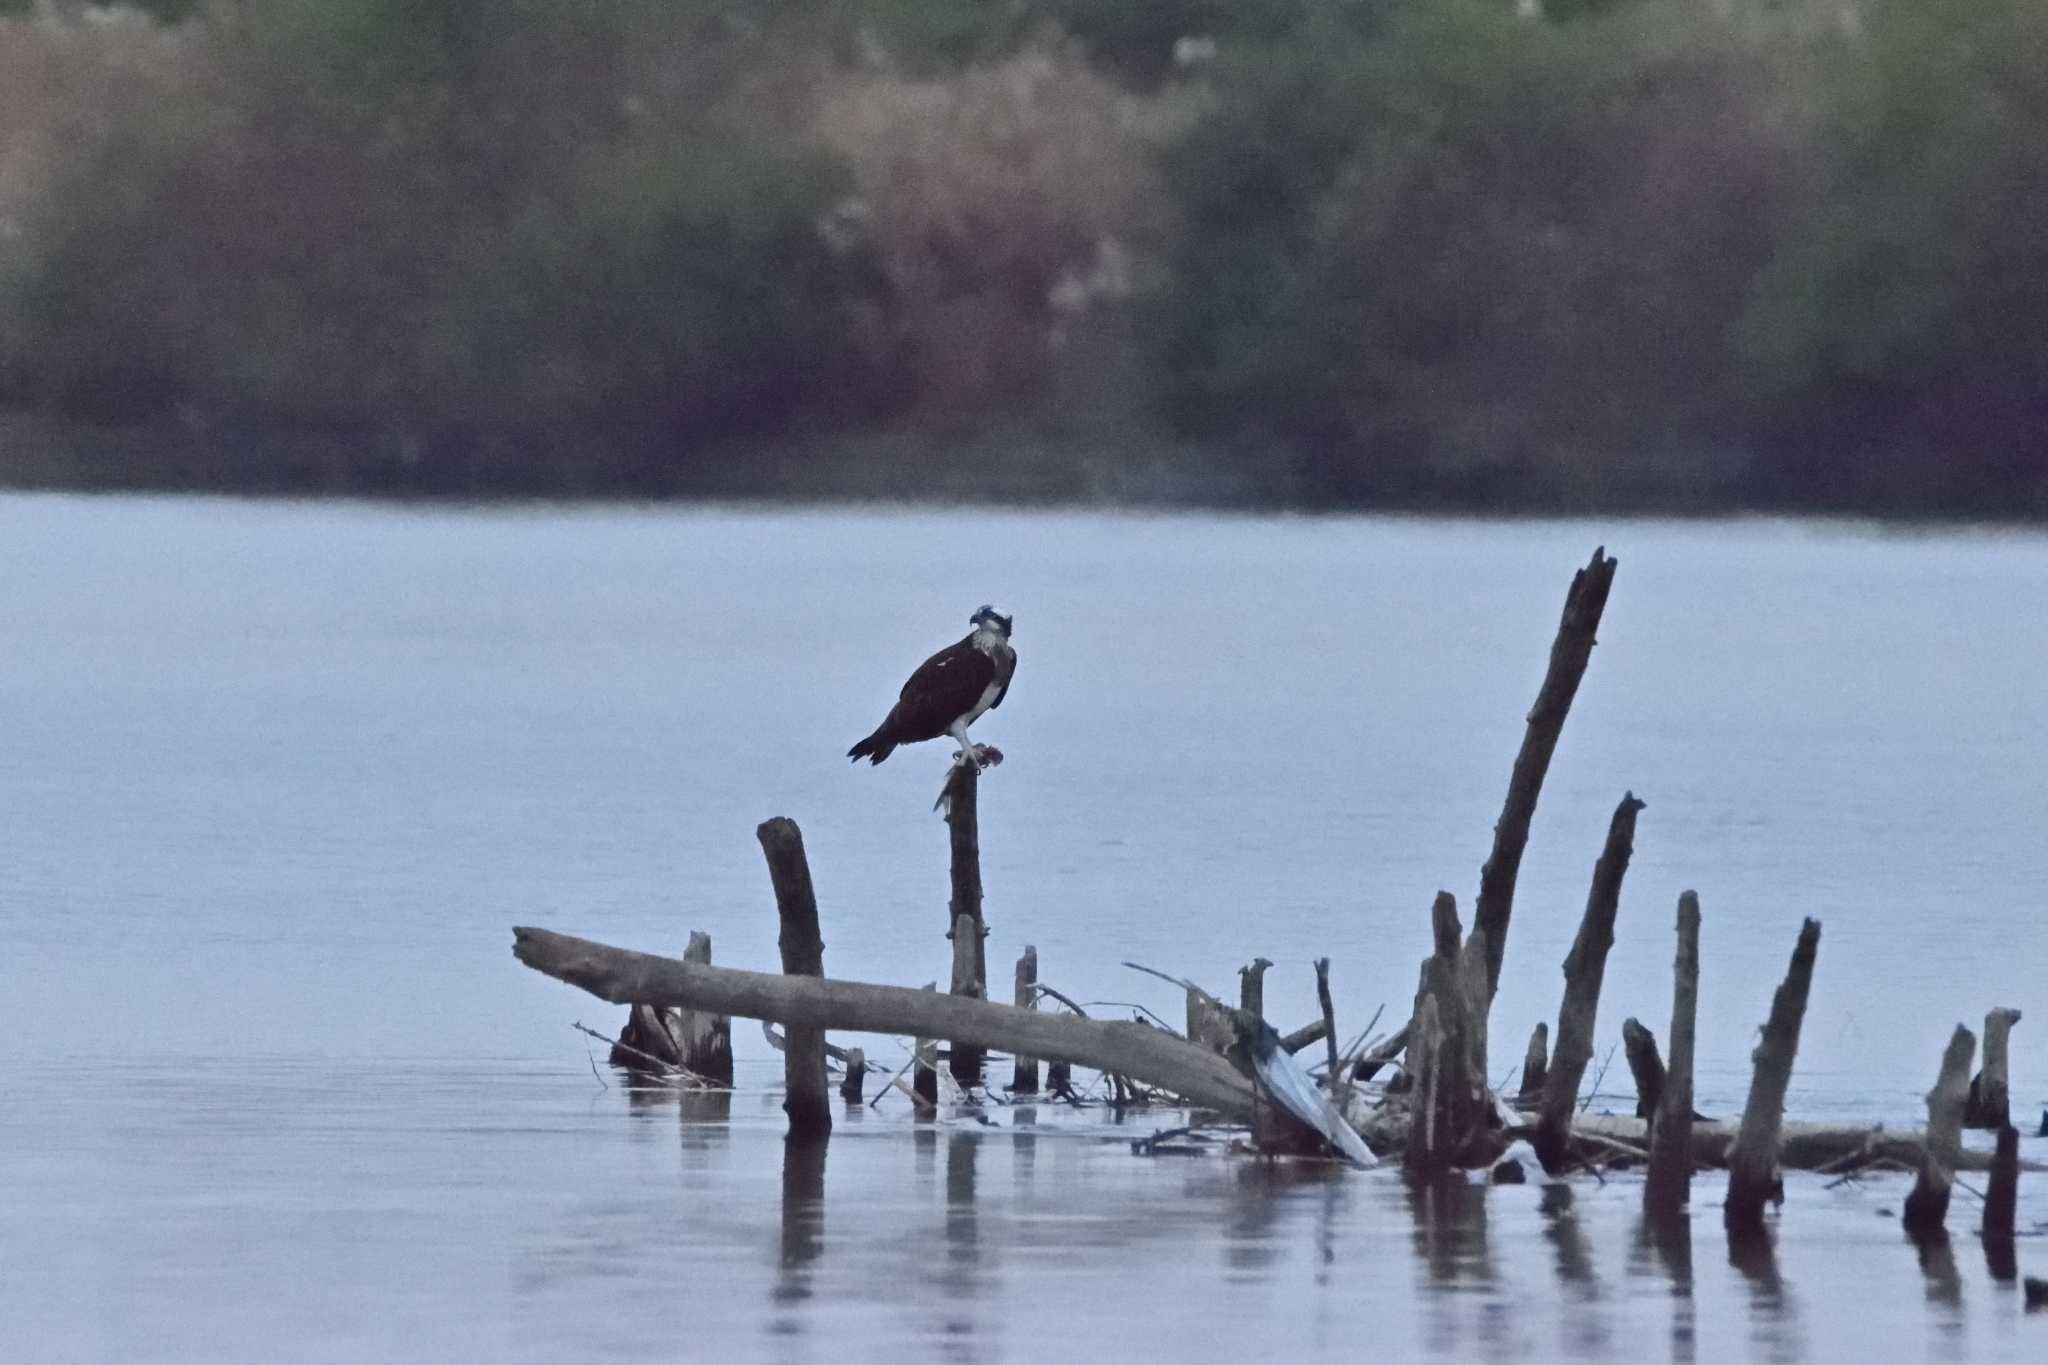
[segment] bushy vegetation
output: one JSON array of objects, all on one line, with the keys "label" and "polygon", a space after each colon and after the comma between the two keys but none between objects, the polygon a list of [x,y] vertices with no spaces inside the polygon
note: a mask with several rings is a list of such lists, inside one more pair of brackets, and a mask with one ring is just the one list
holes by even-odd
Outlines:
[{"label": "bushy vegetation", "polygon": [[[1069,495],[1107,487],[1299,504],[1709,508],[1754,505],[2003,514],[2048,512],[2048,21],[2023,0],[1867,0],[1862,8],[1612,0],[1519,17],[1511,0],[605,0],[156,0],[148,15],[60,4],[67,19],[0,20],[0,405],[18,417],[156,434],[157,460],[59,469],[68,481],[462,492],[917,491]],[[0,416],[0,478],[25,467]]]}]

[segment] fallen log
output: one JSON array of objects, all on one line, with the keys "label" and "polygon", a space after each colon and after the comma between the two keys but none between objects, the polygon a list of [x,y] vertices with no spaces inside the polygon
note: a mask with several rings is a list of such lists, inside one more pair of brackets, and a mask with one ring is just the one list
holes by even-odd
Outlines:
[{"label": "fallen log", "polygon": [[1729,1154],[1730,1179],[1724,1210],[1724,1225],[1734,1237],[1749,1237],[1762,1232],[1764,1204],[1774,1199],[1782,1200],[1781,1178],[1783,1111],[1810,989],[1821,929],[1819,920],[1805,919],[1785,978],[1774,994],[1772,1007],[1753,1055],[1753,1079],[1736,1141]]},{"label": "fallen log", "polygon": [[[1781,1122],[1775,1168],[1819,1172],[1851,1164],[1859,1168],[1874,1163],[1894,1164],[1916,1170],[1926,1155],[1925,1134],[1918,1129],[1894,1130],[1879,1126],[1844,1125],[1813,1122]],[[1738,1120],[1696,1120],[1691,1126],[1693,1160],[1702,1168],[1727,1169],[1741,1127]],[[1574,1135],[1649,1147],[1654,1157],[1650,1122],[1626,1115],[1582,1115],[1574,1124]],[[1993,1163],[1992,1153],[1963,1149],[1957,1154],[1956,1171],[1989,1171]],[[2048,1169],[2040,1163],[2024,1162],[2019,1169],[2034,1171]]]},{"label": "fallen log", "polygon": [[826,1029],[952,1039],[986,1049],[1026,1054],[1129,1076],[1235,1118],[1250,1118],[1252,1086],[1225,1060],[1163,1030],[1132,1022],[1091,1020],[1070,1015],[1024,1011],[1013,1006],[904,988],[819,977],[797,977],[694,964],[614,947],[534,927],[515,927],[514,956],[527,966],[614,1003],[641,1002]]},{"label": "fallen log", "polygon": [[1516,882],[1540,791],[1575,694],[1586,669],[1618,564],[1597,547],[1587,566],[1577,572],[1569,590],[1542,684],[1528,717],[1489,857],[1483,867],[1474,913],[1474,928],[1487,934],[1489,1000],[1497,992]]}]

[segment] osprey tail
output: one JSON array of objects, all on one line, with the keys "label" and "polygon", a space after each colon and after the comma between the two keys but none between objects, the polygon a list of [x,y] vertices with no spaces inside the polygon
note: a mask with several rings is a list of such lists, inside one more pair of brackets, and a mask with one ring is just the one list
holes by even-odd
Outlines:
[{"label": "osprey tail", "polygon": [[897,745],[892,741],[882,738],[882,732],[886,726],[855,744],[848,752],[848,757],[856,762],[863,757],[867,757],[872,764],[879,764],[887,758]]}]

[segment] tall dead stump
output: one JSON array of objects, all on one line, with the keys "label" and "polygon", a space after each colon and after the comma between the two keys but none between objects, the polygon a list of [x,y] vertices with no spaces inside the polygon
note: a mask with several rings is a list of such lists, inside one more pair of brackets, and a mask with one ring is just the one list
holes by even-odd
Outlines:
[{"label": "tall dead stump", "polygon": [[[823,977],[822,947],[815,893],[798,825],[782,816],[763,823],[756,831],[768,864],[781,922],[779,945],[785,974]],[[788,1024],[785,1030],[785,1109],[789,1119],[788,1139],[793,1142],[820,1142],[830,1136],[832,1122],[828,1099],[824,1029],[811,1025]]]},{"label": "tall dead stump", "polygon": [[1733,1239],[1747,1239],[1764,1231],[1764,1204],[1783,1199],[1778,1154],[1784,1106],[1810,989],[1821,929],[1819,920],[1805,919],[1783,983],[1775,991],[1771,1010],[1754,1053],[1752,1082],[1739,1131],[1728,1152],[1729,1182],[1723,1222]]}]

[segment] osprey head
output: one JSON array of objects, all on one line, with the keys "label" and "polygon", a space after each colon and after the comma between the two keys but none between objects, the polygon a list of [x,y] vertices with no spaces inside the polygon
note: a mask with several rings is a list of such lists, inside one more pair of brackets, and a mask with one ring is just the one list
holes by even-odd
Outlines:
[{"label": "osprey head", "polygon": [[982,605],[970,619],[970,623],[978,629],[993,632],[1006,640],[1010,637],[1013,618],[999,613],[990,605]]}]

